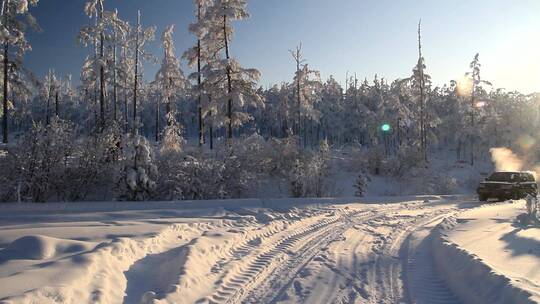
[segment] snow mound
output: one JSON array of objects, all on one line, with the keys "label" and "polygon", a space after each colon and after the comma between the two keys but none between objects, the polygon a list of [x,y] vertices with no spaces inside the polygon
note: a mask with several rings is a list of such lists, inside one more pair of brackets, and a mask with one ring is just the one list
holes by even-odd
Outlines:
[{"label": "snow mound", "polygon": [[79,241],[60,239],[39,235],[29,235],[17,239],[8,245],[5,249],[0,252],[0,261],[3,262],[15,259],[40,260],[49,259],[55,256],[89,250],[89,245]]},{"label": "snow mound", "polygon": [[443,221],[433,232],[432,238],[433,254],[437,270],[441,273],[448,285],[457,296],[465,303],[489,304],[506,303],[537,303],[531,299],[533,295],[527,291],[515,286],[512,280],[499,273],[486,264],[478,257],[461,248],[450,240],[446,233],[454,228],[458,225],[458,221],[453,216]]}]

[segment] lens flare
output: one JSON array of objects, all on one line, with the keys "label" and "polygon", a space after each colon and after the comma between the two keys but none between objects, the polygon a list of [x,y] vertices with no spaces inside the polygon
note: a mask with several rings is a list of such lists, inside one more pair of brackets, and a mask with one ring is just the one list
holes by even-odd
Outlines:
[{"label": "lens flare", "polygon": [[479,101],[475,103],[475,107],[478,108],[482,108],[486,106],[486,102],[484,101]]},{"label": "lens flare", "polygon": [[459,96],[466,97],[470,97],[472,93],[473,83],[471,78],[466,76],[465,76],[458,80],[457,81],[457,92]]},{"label": "lens flare", "polygon": [[384,132],[389,132],[391,130],[391,126],[388,124],[386,123],[381,126],[381,130]]}]

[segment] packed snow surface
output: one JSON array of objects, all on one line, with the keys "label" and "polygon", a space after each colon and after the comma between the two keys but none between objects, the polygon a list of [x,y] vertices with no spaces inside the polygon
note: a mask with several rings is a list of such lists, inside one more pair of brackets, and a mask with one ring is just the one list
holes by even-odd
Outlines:
[{"label": "packed snow surface", "polygon": [[[460,298],[437,269],[433,242],[435,227],[445,219],[458,217],[465,210],[480,206],[472,198],[460,196],[410,196],[412,197],[372,198],[253,200],[135,203],[15,204],[0,206],[0,302],[5,303],[412,303],[460,303]],[[473,240],[457,230],[451,234],[465,246],[473,244],[471,252],[485,250]],[[496,205],[494,210],[501,210],[499,217],[491,216],[498,225],[509,219],[502,213],[507,205]],[[534,254],[524,249],[520,262],[536,261]],[[502,266],[501,271],[514,269],[497,256]],[[530,238],[526,231],[518,231],[515,237]],[[510,259],[517,255],[514,248],[507,248]],[[536,281],[535,274],[522,284],[532,284]],[[527,271],[534,271],[536,264],[528,264]],[[508,272],[509,276],[519,277],[519,273]],[[498,248],[504,250],[505,240],[497,240],[503,243]],[[483,242],[483,234],[476,236]]]},{"label": "packed snow surface", "polygon": [[441,225],[434,244],[434,250],[439,267],[457,294],[472,303],[540,303],[540,228],[532,226],[522,226],[517,219],[518,215],[526,213],[525,201],[521,200],[496,204],[486,205],[466,211],[453,218],[449,218]]}]

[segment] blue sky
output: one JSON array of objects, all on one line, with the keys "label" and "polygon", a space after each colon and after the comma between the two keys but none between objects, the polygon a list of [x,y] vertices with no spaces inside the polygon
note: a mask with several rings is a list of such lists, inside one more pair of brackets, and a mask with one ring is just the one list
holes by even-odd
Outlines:
[{"label": "blue sky", "polygon": [[[437,85],[462,77],[468,69],[468,65],[476,53],[480,53],[483,78],[492,82],[496,86],[527,93],[540,91],[540,0],[507,1],[503,0],[409,0],[250,0],[248,8],[252,16],[249,20],[236,23],[237,32],[232,43],[232,53],[244,66],[258,68],[262,73],[262,86],[291,80],[295,67],[288,51],[302,41],[305,56],[312,68],[320,71],[324,79],[331,75],[343,82],[347,73],[370,79],[376,74],[389,80],[409,76],[417,58],[416,26],[422,17],[424,54],[428,71]],[[79,28],[89,21],[83,13],[84,0],[41,0],[38,7],[32,9],[44,32],[28,35],[34,49],[26,57],[26,65],[41,77],[51,67],[61,74],[71,73],[77,79],[83,59],[90,50],[76,45],[76,38]],[[159,33],[169,24],[175,24],[177,29],[175,36],[176,48],[179,55],[194,43],[194,37],[188,33],[187,27],[194,19],[194,8],[191,0],[106,0],[106,9],[117,8],[124,19],[135,20],[137,8],[142,10],[144,25],[157,25]],[[162,53],[159,40],[150,45],[150,50],[159,57]],[[157,67],[145,66],[146,78],[152,78]]]}]

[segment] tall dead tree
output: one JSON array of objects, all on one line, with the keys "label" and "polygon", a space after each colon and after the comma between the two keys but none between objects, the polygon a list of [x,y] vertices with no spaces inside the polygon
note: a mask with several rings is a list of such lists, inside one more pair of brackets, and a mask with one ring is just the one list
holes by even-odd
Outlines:
[{"label": "tall dead tree", "polygon": [[[197,78],[198,100],[198,119],[199,141],[199,146],[203,145],[205,140],[204,137],[204,126],[202,108],[202,86],[201,63],[201,55],[202,57],[201,40],[198,36],[197,43]],[[200,23],[202,16],[202,3],[200,0],[197,5],[197,19]],[[212,134],[209,135],[212,136]]]},{"label": "tall dead tree", "polygon": [[418,50],[419,54],[418,65],[419,78],[420,100],[420,137],[421,149],[423,158],[427,163],[427,139],[426,124],[425,93],[425,87],[424,68],[425,70],[423,55],[422,57],[421,28],[421,19],[418,24]]},{"label": "tall dead tree", "polygon": [[103,26],[104,10],[104,5],[103,0],[99,0],[99,18],[101,26],[99,36],[100,34],[100,94],[100,119],[101,127],[103,128],[106,122],[105,113],[105,88],[106,86],[104,60],[105,55],[104,53],[105,47],[104,43],[105,38]]},{"label": "tall dead tree", "polygon": [[232,125],[233,121],[232,112],[232,105],[233,101],[232,96],[232,73],[230,63],[229,43],[227,22],[228,22],[226,13],[223,16],[223,31],[225,47],[225,52],[227,63],[226,71],[227,79],[227,91],[228,95],[227,104],[227,116],[228,120],[227,135],[228,140],[231,140],[233,136],[233,130]]},{"label": "tall dead tree", "polygon": [[[8,92],[9,80],[8,76],[9,54],[9,40],[7,35],[3,42],[4,44],[3,72],[3,143],[8,143]],[[10,0],[6,0],[3,4],[2,13],[4,16],[3,21],[4,19],[4,26],[7,27],[9,19],[8,18],[9,12],[6,11],[10,8],[9,1]]]},{"label": "tall dead tree", "polygon": [[[116,27],[113,27],[113,47],[112,51],[113,59],[112,57],[113,64],[112,62],[113,68],[112,66],[113,72],[113,97],[112,95],[113,103],[113,120],[116,122],[118,118],[118,90],[117,73],[118,75],[117,66],[117,53],[118,33]],[[118,11],[116,9],[115,11],[115,15],[118,15]]]},{"label": "tall dead tree", "polygon": [[302,67],[304,60],[302,54],[302,44],[300,43],[295,50],[289,50],[296,64],[296,87],[297,109],[297,114],[296,131],[296,135],[300,135],[301,127],[300,128],[301,122],[301,79],[300,75],[302,71]]},{"label": "tall dead tree", "polygon": [[139,73],[139,53],[140,43],[141,21],[141,13],[139,9],[137,19],[136,35],[135,42],[135,62],[134,75],[133,110],[133,122],[134,134],[138,133],[137,110],[138,87]]}]

